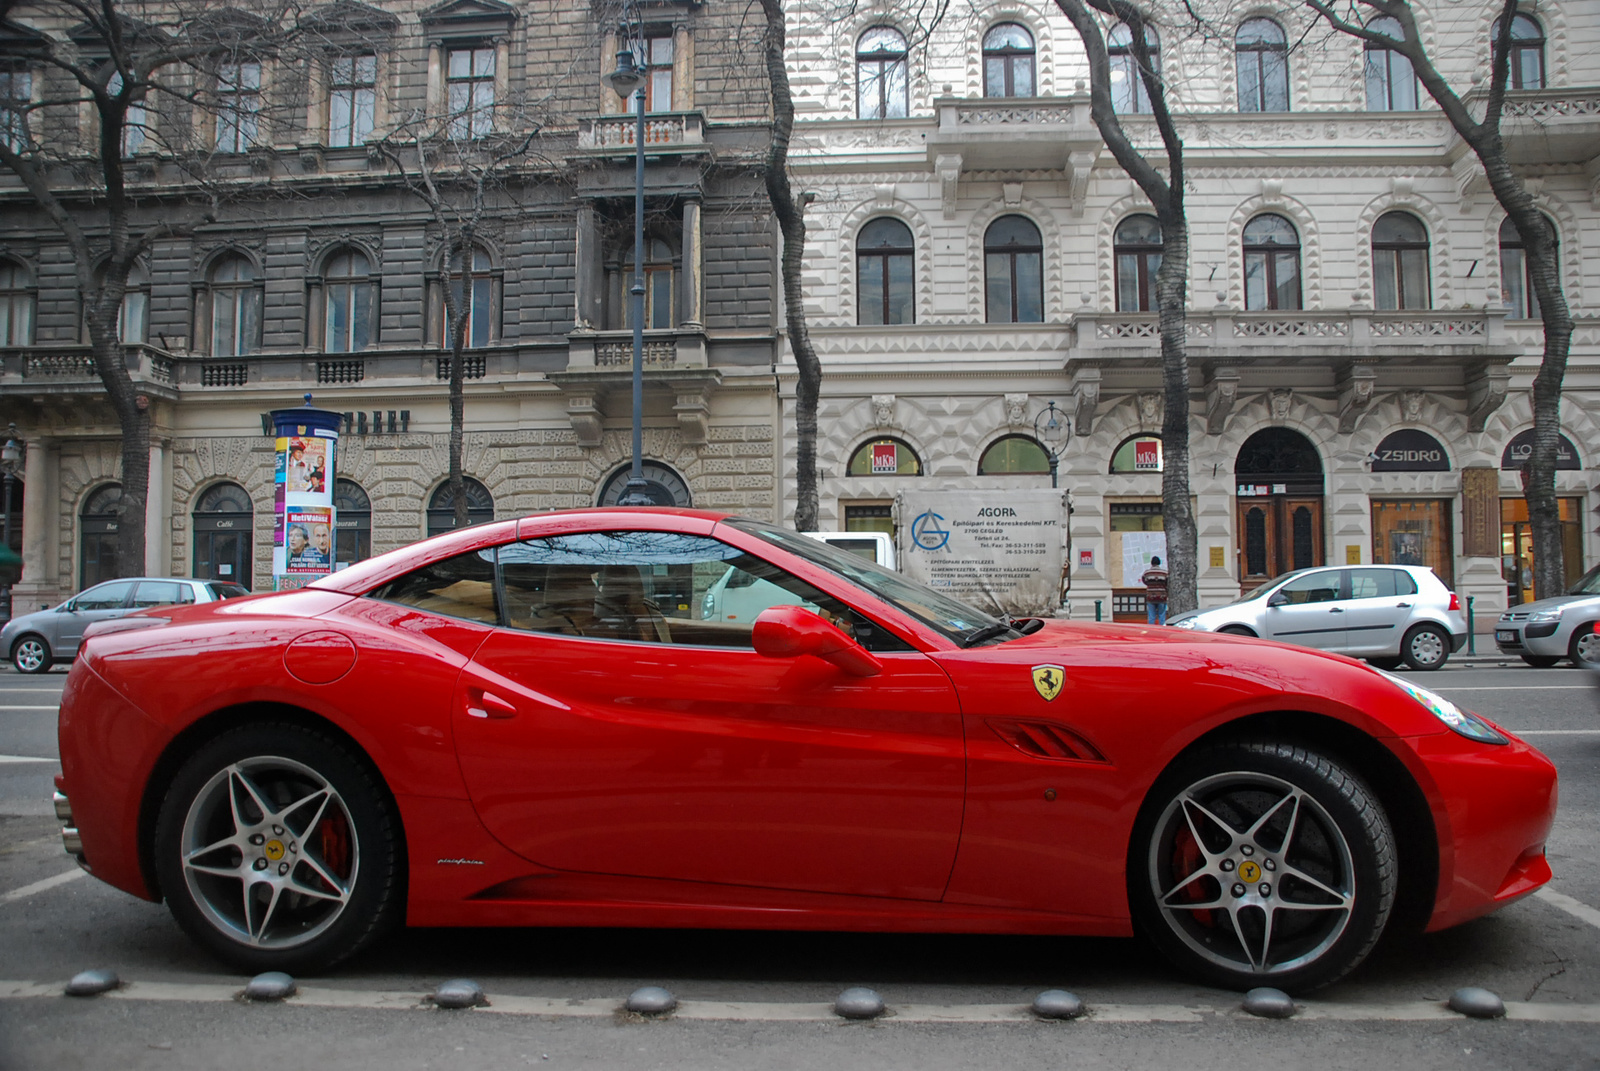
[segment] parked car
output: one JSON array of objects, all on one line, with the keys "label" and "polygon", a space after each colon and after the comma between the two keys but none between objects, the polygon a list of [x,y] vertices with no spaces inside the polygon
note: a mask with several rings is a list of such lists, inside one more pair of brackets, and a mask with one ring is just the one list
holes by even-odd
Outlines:
[{"label": "parked car", "polygon": [[1600,566],[1596,566],[1579,579],[1565,594],[1511,607],[1498,618],[1495,628],[1495,642],[1500,652],[1518,656],[1529,665],[1542,668],[1552,666],[1565,657],[1576,667],[1600,669],[1600,635],[1595,631],[1600,619]]},{"label": "parked car", "polygon": [[[59,726],[62,766],[55,803],[67,849],[105,883],[167,905],[194,940],[244,971],[321,972],[395,926],[619,926],[1145,936],[1176,963],[1217,985],[1309,990],[1350,972],[1389,927],[1444,929],[1520,900],[1552,877],[1543,849],[1555,812],[1556,768],[1531,745],[1430,691],[1367,666],[1297,647],[1198,632],[1050,619],[998,619],[858,556],[765,522],[701,510],[598,509],[539,515],[469,527],[352,566],[296,591],[154,611],[93,627],[65,684]],[[786,593],[751,621],[697,620],[695,601],[732,567]]]},{"label": "parked car", "polygon": [[0,648],[21,673],[45,673],[57,661],[68,661],[75,655],[87,627],[94,622],[121,617],[137,610],[160,606],[210,602],[250,594],[248,590],[237,583],[166,577],[146,577],[111,580],[91,587],[59,605],[11,619],[0,631]]},{"label": "parked car", "polygon": [[859,532],[820,531],[803,533],[811,537],[857,554],[889,569],[897,569],[896,553],[893,539],[888,533],[864,531]]},{"label": "parked car", "polygon": [[1371,565],[1304,569],[1290,572],[1260,586],[1244,599],[1219,607],[1186,613],[1169,619],[1168,626],[1272,639],[1363,658],[1381,668],[1396,668],[1402,661],[1415,670],[1438,670],[1466,641],[1467,629],[1458,598],[1428,566]]}]

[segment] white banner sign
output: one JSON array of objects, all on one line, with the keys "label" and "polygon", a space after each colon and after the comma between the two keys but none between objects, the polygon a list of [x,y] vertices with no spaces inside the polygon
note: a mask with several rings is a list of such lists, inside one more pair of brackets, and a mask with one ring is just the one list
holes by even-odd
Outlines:
[{"label": "white banner sign", "polygon": [[1166,540],[1164,531],[1122,532],[1122,588],[1144,587],[1142,575],[1150,565],[1152,556],[1159,556],[1166,562]]},{"label": "white banner sign", "polygon": [[1062,527],[1065,491],[1057,490],[1023,491],[905,491],[899,496],[901,569],[909,576],[992,613],[1047,614],[1059,606],[1064,552]]}]

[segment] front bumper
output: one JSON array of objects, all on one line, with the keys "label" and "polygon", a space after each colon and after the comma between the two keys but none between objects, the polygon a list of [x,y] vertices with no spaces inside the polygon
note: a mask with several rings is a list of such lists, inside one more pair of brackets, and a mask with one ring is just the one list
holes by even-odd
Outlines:
[{"label": "front bumper", "polygon": [[1495,624],[1495,644],[1499,651],[1507,655],[1564,658],[1569,655],[1573,625],[1567,621],[1530,623],[1524,620],[1506,621],[1502,619]]}]

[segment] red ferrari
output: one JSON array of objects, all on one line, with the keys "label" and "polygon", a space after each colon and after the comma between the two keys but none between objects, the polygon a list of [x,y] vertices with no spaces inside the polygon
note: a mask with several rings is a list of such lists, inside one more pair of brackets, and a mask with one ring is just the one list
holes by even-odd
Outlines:
[{"label": "red ferrari", "polygon": [[60,812],[69,848],[94,875],[141,898],[166,900],[181,927],[223,959],[246,970],[323,970],[398,926],[634,926],[1146,936],[1182,968],[1221,986],[1311,989],[1350,972],[1391,924],[1447,928],[1520,899],[1551,878],[1543,850],[1556,805],[1555,768],[1537,749],[1429,691],[1346,658],[1261,641],[1170,629],[992,617],[870,562],[771,524],[704,511],[609,509],[555,513],[473,527],[369,560],[294,592],[149,612],[96,627],[70,672],[61,708]]}]

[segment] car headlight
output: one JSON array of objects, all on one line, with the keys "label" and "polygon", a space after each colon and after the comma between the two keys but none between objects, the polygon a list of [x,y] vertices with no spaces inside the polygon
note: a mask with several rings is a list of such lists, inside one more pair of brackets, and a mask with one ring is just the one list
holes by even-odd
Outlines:
[{"label": "car headlight", "polygon": [[1529,614],[1526,620],[1530,623],[1549,622],[1559,621],[1562,616],[1562,608],[1556,608],[1554,609],[1536,611]]},{"label": "car headlight", "polygon": [[1491,744],[1505,744],[1510,741],[1475,714],[1460,707],[1436,693],[1387,672],[1377,671],[1407,693],[1453,731],[1474,741]]}]

